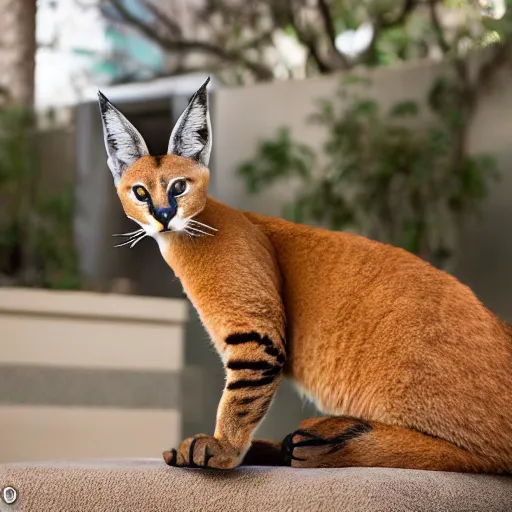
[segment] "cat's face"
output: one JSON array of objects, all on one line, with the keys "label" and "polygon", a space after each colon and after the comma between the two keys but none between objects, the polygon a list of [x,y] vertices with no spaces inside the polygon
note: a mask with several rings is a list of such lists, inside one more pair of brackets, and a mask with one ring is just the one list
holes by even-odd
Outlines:
[{"label": "cat's face", "polygon": [[161,157],[144,156],[131,165],[122,176],[117,186],[117,192],[127,216],[138,223],[148,235],[153,236],[158,233],[169,231],[185,231],[191,219],[200,213],[204,208],[206,200],[209,181],[209,173],[207,168],[199,164],[196,160],[173,155],[166,155]]},{"label": "cat's face", "polygon": [[188,226],[192,219],[202,211],[205,206],[209,181],[208,165],[211,147],[211,133],[206,90],[209,78],[194,95],[171,133],[167,156],[151,156],[143,138],[133,125],[99,92],[99,100],[109,167],[112,173],[120,200],[127,216],[139,224],[147,235],[155,236],[159,233],[173,231],[194,231]]}]

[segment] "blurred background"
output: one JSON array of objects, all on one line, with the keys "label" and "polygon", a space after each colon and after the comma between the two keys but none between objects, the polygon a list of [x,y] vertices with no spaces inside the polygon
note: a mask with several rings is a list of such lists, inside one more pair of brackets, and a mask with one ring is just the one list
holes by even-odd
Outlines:
[{"label": "blurred background", "polygon": [[[144,136],[153,154],[165,154],[171,129],[190,97],[207,76],[213,76],[209,89],[214,145],[211,163],[211,195],[235,207],[360,234],[401,246],[462,279],[495,313],[512,322],[512,237],[508,234],[512,219],[512,6],[508,0],[7,0],[0,0],[0,309],[0,462],[35,459],[126,456],[157,457],[184,437],[200,432],[213,433],[216,409],[223,385],[223,368],[180,285],[151,240],[116,249],[111,235],[136,229],[123,214],[107,167],[96,97],[98,87],[125,113]],[[301,418],[316,414],[313,406],[302,401],[285,382],[257,435],[280,439],[295,428]]]}]

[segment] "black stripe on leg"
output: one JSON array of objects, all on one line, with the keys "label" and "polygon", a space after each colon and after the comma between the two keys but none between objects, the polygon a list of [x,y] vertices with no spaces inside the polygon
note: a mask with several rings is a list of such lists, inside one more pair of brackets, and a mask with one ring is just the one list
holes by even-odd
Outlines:
[{"label": "black stripe on leg", "polygon": [[273,366],[262,373],[263,376],[275,376],[279,374],[281,372],[282,368],[283,367],[279,366],[275,365],[277,366]]},{"label": "black stripe on leg", "polygon": [[228,336],[225,340],[227,344],[231,345],[235,345],[242,344],[250,342],[255,342],[266,347],[272,347],[273,343],[271,339],[267,336],[261,336],[257,331],[252,331],[248,333],[235,333]]},{"label": "black stripe on leg", "polygon": [[280,352],[276,347],[272,346],[266,346],[264,350],[267,354],[275,357],[279,357],[281,355]]},{"label": "black stripe on leg", "polygon": [[298,433],[297,431],[287,435],[284,439],[281,446],[281,452],[284,462],[285,460],[285,465],[290,466],[292,460],[305,460],[295,456],[294,457],[293,452],[296,445],[293,442],[293,437]]},{"label": "black stripe on leg", "polygon": [[268,410],[267,409],[272,401],[273,397],[274,396],[270,396],[268,397],[264,397],[264,398],[261,404],[259,404],[261,409],[266,410]]},{"label": "black stripe on leg", "polygon": [[189,448],[189,467],[194,468],[198,468],[199,466],[195,463],[193,459],[195,444],[197,443],[198,439],[199,438],[194,438],[191,442]]},{"label": "black stripe on leg", "polygon": [[227,385],[227,389],[230,390],[259,387],[272,383],[275,379],[274,375],[273,376],[265,377],[257,380],[246,380],[244,379],[237,381],[232,382]]},{"label": "black stripe on leg", "polygon": [[256,424],[261,421],[262,417],[263,419],[263,414],[258,414],[248,419],[247,425],[252,425]]},{"label": "black stripe on leg", "polygon": [[246,405],[250,404],[259,398],[261,398],[257,396],[253,397],[246,397],[241,399],[236,402],[238,406],[239,405]]},{"label": "black stripe on leg", "polygon": [[265,401],[264,402],[260,404],[259,409],[261,410],[256,410],[253,415],[249,417],[247,423],[250,425],[258,423],[263,418],[272,399],[272,397],[268,398],[270,399],[265,399]]},{"label": "black stripe on leg", "polygon": [[236,345],[245,343],[250,342],[260,342],[261,337],[258,333],[253,331],[248,333],[237,333],[229,335],[225,340],[227,344],[232,345]]},{"label": "black stripe on leg", "polygon": [[[373,427],[367,423],[362,421],[349,427],[337,436],[325,438],[306,430],[298,430],[289,435],[283,440],[282,447],[282,452],[288,466],[291,464],[291,460],[305,460],[298,457],[294,456],[293,452],[295,448],[299,447],[316,446],[332,446],[326,454],[331,454],[342,449],[348,442],[371,431]],[[292,441],[297,434],[307,439],[296,442]]]},{"label": "black stripe on leg", "polygon": [[271,347],[274,345],[272,340],[267,336],[263,336],[261,337],[260,338],[260,344],[265,346],[266,347]]},{"label": "black stripe on leg", "polygon": [[[333,453],[343,448],[346,444],[348,442],[372,430],[373,427],[367,423],[362,422],[349,427],[339,435],[334,437],[324,438],[311,432],[302,430],[298,430],[293,433],[290,440],[293,446],[292,450],[297,447],[312,446],[324,446],[331,445],[332,447],[328,454]],[[307,438],[304,440],[293,444],[293,437],[296,435],[300,435]]]},{"label": "black stripe on leg", "polygon": [[242,370],[246,369],[251,370],[270,370],[276,367],[276,366],[269,363],[265,361],[252,361],[236,360],[232,360],[227,363],[227,368],[234,370]]},{"label": "black stripe on leg", "polygon": [[329,453],[332,453],[342,448],[346,443],[371,431],[373,428],[370,424],[362,422],[352,426],[348,428],[339,436],[329,439],[334,446]]},{"label": "black stripe on leg", "polygon": [[261,336],[257,331],[252,331],[248,333],[235,333],[228,336],[225,340],[228,345],[237,345],[252,342],[258,343],[260,346],[264,346],[267,354],[275,357],[280,364],[284,364],[285,360],[285,356],[279,349],[275,347],[273,341],[267,336]]},{"label": "black stripe on leg", "polygon": [[206,443],[205,447],[204,456],[204,466],[202,467],[207,468],[208,466],[208,464],[209,460],[214,456],[209,452],[208,447],[208,446]]},{"label": "black stripe on leg", "polygon": [[254,403],[253,407],[248,409],[248,412],[252,412],[260,410],[262,411],[266,411],[272,400],[274,396],[267,396],[260,396],[246,397],[235,401],[234,405],[238,406],[247,405]]}]

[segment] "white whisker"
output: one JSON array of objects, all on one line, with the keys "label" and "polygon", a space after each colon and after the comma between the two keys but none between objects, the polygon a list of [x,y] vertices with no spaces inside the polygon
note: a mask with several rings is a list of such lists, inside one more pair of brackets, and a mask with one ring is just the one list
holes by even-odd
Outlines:
[{"label": "white whisker", "polygon": [[214,236],[214,234],[206,232],[200,229],[196,228],[192,226],[187,226],[187,229],[192,230],[199,233],[209,236]]},{"label": "white whisker", "polygon": [[121,243],[114,246],[115,247],[121,247],[126,245],[133,244],[139,241],[147,235],[145,232],[144,235],[141,236],[135,235],[126,240]]},{"label": "white whisker", "polygon": [[201,235],[194,233],[193,233],[186,228],[183,231],[188,235],[191,237],[200,237]]},{"label": "white whisker", "polygon": [[120,247],[130,244],[134,241],[134,239],[130,239],[114,246],[115,248]]},{"label": "white whisker", "polygon": [[125,240],[121,243],[115,246],[116,247],[128,244],[132,242],[139,237],[142,233],[138,233],[138,234],[130,236],[127,240]]},{"label": "white whisker", "polygon": [[130,249],[132,248],[139,242],[148,235],[145,233],[140,237],[138,238],[134,241],[133,242],[131,246],[130,244]]},{"label": "white whisker", "polygon": [[132,237],[131,236],[140,234],[145,231],[141,228],[140,228],[137,230],[129,233],[113,234],[112,235],[113,237],[128,236]]},{"label": "white whisker", "polygon": [[218,231],[217,229],[212,227],[208,225],[198,221],[194,219],[189,219],[189,222],[191,222],[195,224],[203,227],[214,231]]}]

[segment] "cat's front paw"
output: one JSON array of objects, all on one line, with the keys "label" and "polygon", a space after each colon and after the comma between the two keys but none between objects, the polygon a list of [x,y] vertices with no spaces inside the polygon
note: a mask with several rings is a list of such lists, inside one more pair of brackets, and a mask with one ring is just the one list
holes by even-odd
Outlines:
[{"label": "cat's front paw", "polygon": [[171,466],[181,467],[204,468],[230,469],[239,465],[242,459],[241,454],[228,443],[205,434],[199,434],[183,441],[178,449],[163,452],[163,457],[166,463]]}]

